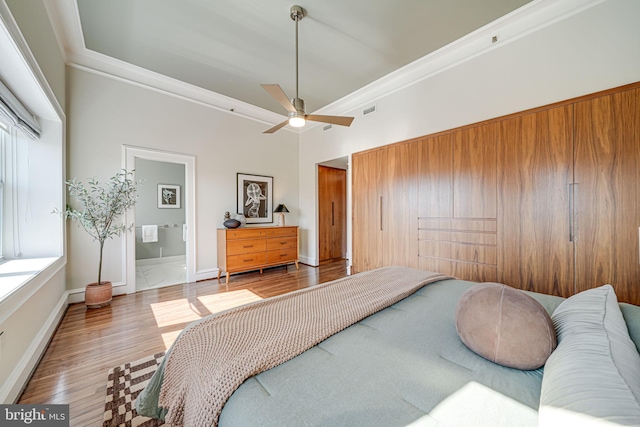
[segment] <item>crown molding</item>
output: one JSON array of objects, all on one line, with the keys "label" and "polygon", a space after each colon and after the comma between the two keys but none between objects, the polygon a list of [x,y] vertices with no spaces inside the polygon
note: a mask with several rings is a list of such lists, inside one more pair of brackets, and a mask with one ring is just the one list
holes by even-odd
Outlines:
[{"label": "crown molding", "polygon": [[[347,114],[389,95],[453,67],[585,10],[608,0],[534,0],[526,5],[437,50],[377,80],[314,112],[314,114],[339,115]],[[205,105],[228,113],[242,116],[271,126],[286,120],[286,116],[168,77],[87,49],[84,42],[76,0],[49,0],[45,5],[64,58],[67,65],[132,83]],[[295,133],[306,132],[323,124],[313,123],[301,129],[282,128]],[[491,41],[495,35],[498,41]]]}]

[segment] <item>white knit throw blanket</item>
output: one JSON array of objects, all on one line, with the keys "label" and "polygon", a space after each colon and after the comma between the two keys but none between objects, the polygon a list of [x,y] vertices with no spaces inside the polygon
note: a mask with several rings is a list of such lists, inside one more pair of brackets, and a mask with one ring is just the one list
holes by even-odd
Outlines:
[{"label": "white knit throw blanket", "polygon": [[386,267],[264,300],[214,315],[184,332],[176,342],[166,362],[159,402],[161,407],[169,409],[164,421],[174,426],[216,426],[223,407],[229,397],[246,379],[287,361],[349,326],[403,299],[429,283],[448,278],[442,274],[402,267]]}]

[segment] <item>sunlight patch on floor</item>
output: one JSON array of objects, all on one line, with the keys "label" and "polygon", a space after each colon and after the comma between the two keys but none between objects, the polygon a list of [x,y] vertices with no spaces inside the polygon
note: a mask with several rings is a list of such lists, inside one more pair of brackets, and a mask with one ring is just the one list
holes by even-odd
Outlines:
[{"label": "sunlight patch on floor", "polygon": [[158,327],[164,327],[193,321],[211,314],[217,313],[248,303],[263,299],[249,290],[244,289],[235,291],[221,293],[217,294],[197,296],[194,300],[185,298],[181,299],[151,304],[151,308],[153,312]]},{"label": "sunlight patch on floor", "polygon": [[[158,303],[151,304],[151,308],[159,328],[175,325],[186,324],[212,314],[217,313],[252,302],[258,301],[264,299],[249,290],[245,289],[234,291],[210,295],[205,295],[199,296],[192,300],[186,298]],[[171,346],[183,328],[179,328],[162,334],[161,334],[166,350]]]}]

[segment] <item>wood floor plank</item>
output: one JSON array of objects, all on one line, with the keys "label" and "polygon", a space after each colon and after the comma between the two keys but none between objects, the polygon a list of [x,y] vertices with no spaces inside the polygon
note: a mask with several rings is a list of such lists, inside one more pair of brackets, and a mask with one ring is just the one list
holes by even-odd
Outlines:
[{"label": "wood floor plank", "polygon": [[107,374],[109,369],[167,349],[186,325],[199,318],[246,303],[308,287],[347,276],[346,260],[326,262],[317,268],[301,265],[299,269],[278,267],[264,270],[262,276],[257,272],[246,273],[232,276],[229,285],[213,280],[148,290],[129,295],[116,296],[109,307],[89,310],[82,304],[73,304],[69,306],[47,349],[20,398],[18,403],[47,404],[70,404],[70,426],[102,426]]}]

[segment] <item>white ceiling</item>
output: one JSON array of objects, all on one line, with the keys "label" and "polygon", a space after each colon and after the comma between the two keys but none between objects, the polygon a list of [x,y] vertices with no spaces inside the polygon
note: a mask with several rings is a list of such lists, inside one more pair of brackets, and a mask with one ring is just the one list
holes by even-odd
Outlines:
[{"label": "white ceiling", "polygon": [[[300,4],[307,14],[299,23],[300,65],[299,97],[305,99],[308,113],[343,114],[331,106],[382,80],[398,74],[440,51],[488,28],[497,28],[496,23],[519,19],[529,10],[558,7],[555,1],[545,0],[313,0],[51,0],[45,3],[57,36],[65,51],[65,59],[69,63],[165,90],[269,123],[278,123],[285,115],[283,108],[260,87],[261,83],[279,83],[290,98],[295,95],[295,22],[289,17],[290,6]],[[483,46],[491,44],[489,34],[483,34]],[[338,110],[353,106],[344,104]]]}]

